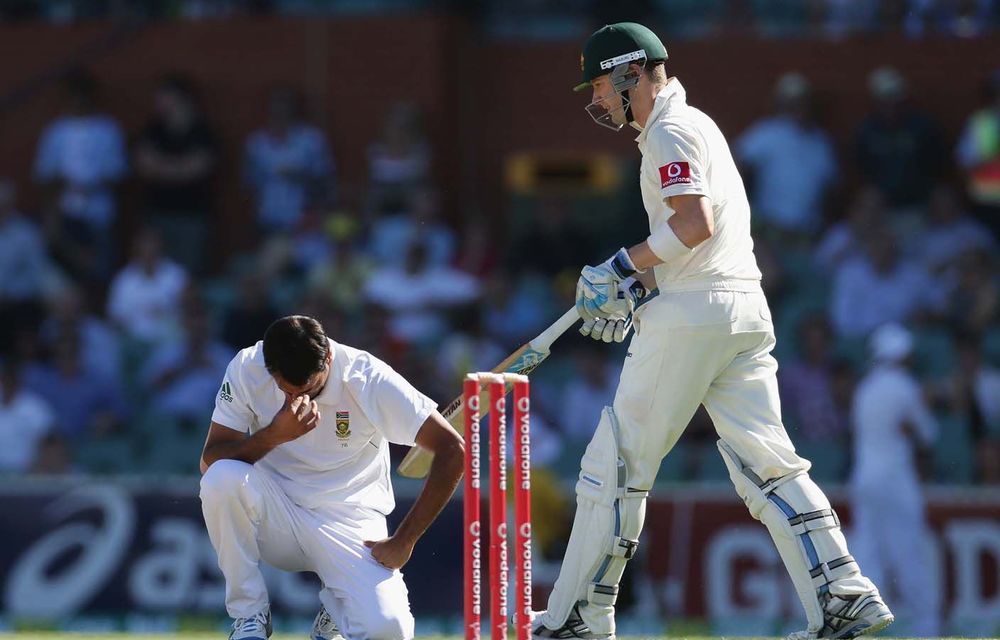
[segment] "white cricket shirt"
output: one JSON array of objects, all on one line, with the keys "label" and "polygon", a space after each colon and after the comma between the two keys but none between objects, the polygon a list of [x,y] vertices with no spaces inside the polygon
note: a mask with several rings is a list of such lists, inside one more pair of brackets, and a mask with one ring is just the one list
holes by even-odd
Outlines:
[{"label": "white cricket shirt", "polygon": [[653,267],[660,292],[675,291],[725,290],[750,291],[759,290],[760,273],[755,260],[750,232],[750,209],[743,183],[725,138],[713,120],[701,111],[687,104],[685,90],[676,78],[671,78],[655,99],[654,106],[645,126],[636,140],[642,156],[640,179],[642,197],[649,219],[651,233],[663,225],[674,212],[666,203],[666,198],[677,195],[693,194],[707,196],[711,200],[715,226],[714,235],[686,255]]},{"label": "white cricket shirt", "polygon": [[[330,378],[322,392],[315,398],[321,414],[319,425],[307,434],[276,447],[254,465],[269,473],[292,500],[303,507],[311,508],[330,503],[358,504],[387,515],[395,507],[390,478],[389,442],[412,446],[418,430],[436,407],[434,402],[419,392],[388,365],[369,353],[331,341],[332,357]],[[253,433],[267,426],[284,404],[284,395],[264,366],[262,341],[241,351],[230,363],[216,401],[212,421],[239,431]]]},{"label": "white cricket shirt", "polygon": [[906,370],[897,365],[878,365],[862,379],[853,395],[852,409],[854,459],[852,481],[856,486],[873,487],[886,487],[895,482],[909,481],[914,484],[919,482],[912,439],[904,430],[908,426],[924,445],[930,445],[937,435],[938,425],[925,403],[918,383]]}]

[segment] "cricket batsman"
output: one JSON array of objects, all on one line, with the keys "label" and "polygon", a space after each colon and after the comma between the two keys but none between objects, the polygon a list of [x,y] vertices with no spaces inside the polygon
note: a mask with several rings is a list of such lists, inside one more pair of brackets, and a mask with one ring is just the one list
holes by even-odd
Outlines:
[{"label": "cricket batsman", "polygon": [[[735,488],[753,516],[768,528],[806,613],[809,628],[789,638],[851,638],[887,627],[894,619],[873,583],[863,575],[850,554],[835,511],[809,475],[810,462],[798,456],[781,422],[771,315],[762,291],[750,233],[750,210],[745,189],[724,136],[711,118],[689,104],[679,79],[665,75],[666,49],[654,32],[634,22],[603,26],[586,41],[581,60],[583,78],[576,90],[592,89],[592,102],[585,108],[597,123],[616,131],[632,126],[642,158],[640,184],[650,230],[648,238],[598,265],[585,267],[578,282],[576,305],[585,321],[581,330],[596,339],[621,341],[635,327],[612,408],[606,407],[580,465],[575,521],[561,570],[545,610],[534,619],[533,638],[615,638],[614,606],[625,564],[635,554],[644,519],[646,500],[663,457],[671,450],[700,403],[705,405],[719,436],[717,445]],[[628,286],[634,277],[646,286]]]},{"label": "cricket batsman", "polygon": [[[201,499],[206,525],[226,581],[226,608],[234,622],[230,640],[267,640],[272,630],[269,602],[259,564],[262,560],[284,571],[314,571],[323,583],[319,598],[322,604],[309,637],[313,640],[408,640],[414,636],[414,622],[400,568],[407,562],[417,541],[452,496],[463,472],[463,441],[427,398],[378,358],[329,339],[318,321],[307,316],[289,316],[273,322],[260,342],[239,352],[229,365],[219,393],[201,460]],[[423,490],[392,536],[387,533],[386,515],[394,508],[388,442],[420,446],[436,454]]]}]

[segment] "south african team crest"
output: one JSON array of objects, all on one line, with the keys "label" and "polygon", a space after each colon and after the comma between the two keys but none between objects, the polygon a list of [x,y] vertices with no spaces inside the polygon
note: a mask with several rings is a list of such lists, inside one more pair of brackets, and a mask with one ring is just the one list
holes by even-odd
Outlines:
[{"label": "south african team crest", "polygon": [[350,420],[349,411],[336,411],[336,434],[339,439],[345,440],[349,438],[351,434],[350,427]]}]

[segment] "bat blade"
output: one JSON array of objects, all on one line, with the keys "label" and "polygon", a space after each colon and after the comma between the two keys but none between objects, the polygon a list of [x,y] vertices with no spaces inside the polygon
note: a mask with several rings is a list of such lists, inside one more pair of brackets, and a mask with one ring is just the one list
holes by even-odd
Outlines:
[{"label": "bat blade", "polygon": [[[543,361],[549,356],[552,343],[574,324],[579,318],[575,308],[571,308],[558,319],[527,344],[523,345],[492,369],[491,373],[513,373],[528,375]],[[400,475],[410,478],[422,478],[426,476],[433,460],[433,453],[415,445],[406,455],[398,468]],[[440,412],[459,434],[464,435],[464,421],[463,398],[460,394]],[[489,407],[489,402],[483,402],[480,406]],[[512,385],[507,384],[507,392]]]},{"label": "bat blade", "polygon": [[[491,373],[514,373],[527,375],[535,369],[549,354],[548,350],[543,351],[534,349],[529,342],[519,348],[493,369]],[[397,469],[402,476],[410,478],[422,478],[426,476],[433,460],[433,453],[416,445],[407,454]],[[459,434],[464,435],[464,409],[463,398],[460,394],[441,411],[443,416]],[[488,407],[490,403],[480,403],[484,407]],[[508,384],[507,391],[512,386]],[[486,415],[485,410],[482,415]]]}]

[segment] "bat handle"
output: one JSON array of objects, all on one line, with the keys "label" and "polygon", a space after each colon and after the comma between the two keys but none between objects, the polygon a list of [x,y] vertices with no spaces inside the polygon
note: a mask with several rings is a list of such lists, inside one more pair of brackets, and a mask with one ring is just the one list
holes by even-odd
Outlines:
[{"label": "bat handle", "polygon": [[577,322],[580,318],[575,307],[571,307],[557,320],[529,343],[530,347],[535,351],[548,352],[552,344],[564,333]]}]

